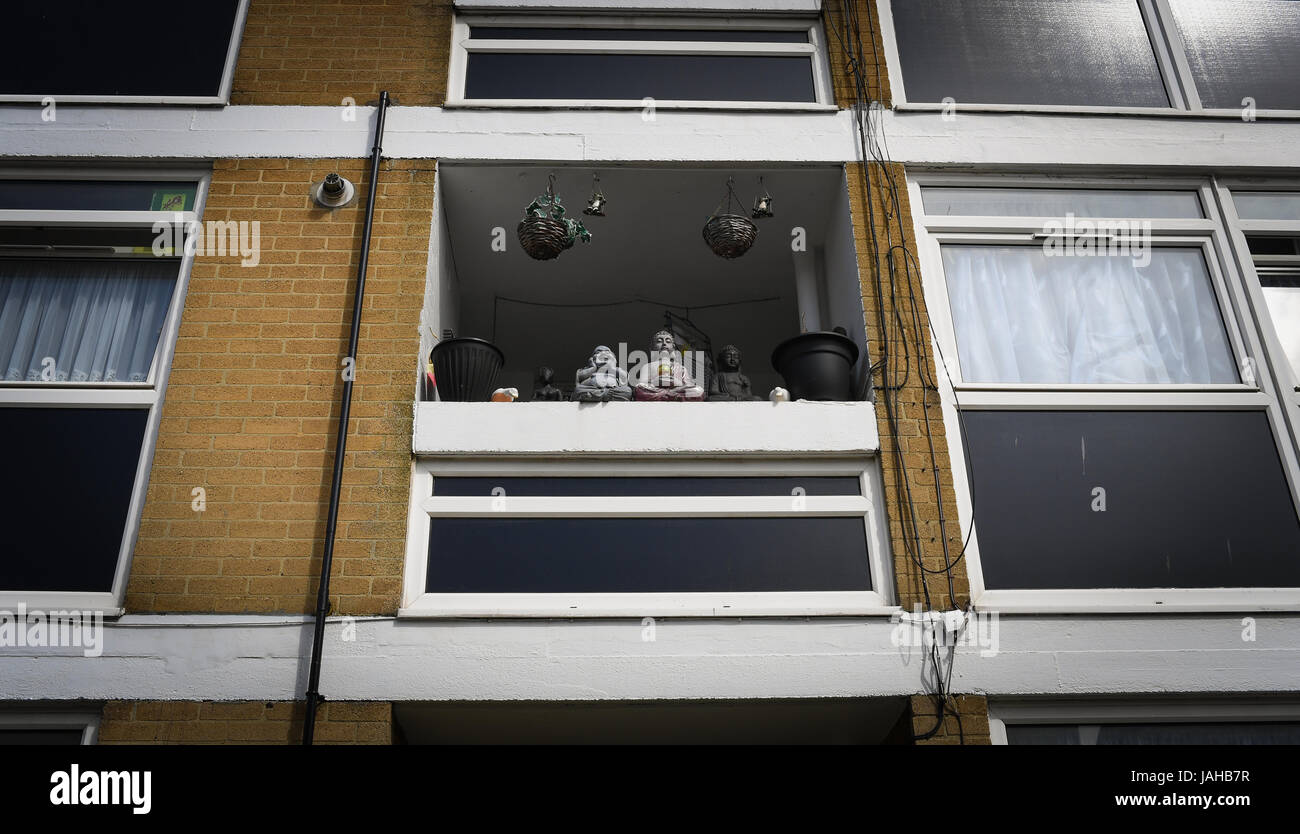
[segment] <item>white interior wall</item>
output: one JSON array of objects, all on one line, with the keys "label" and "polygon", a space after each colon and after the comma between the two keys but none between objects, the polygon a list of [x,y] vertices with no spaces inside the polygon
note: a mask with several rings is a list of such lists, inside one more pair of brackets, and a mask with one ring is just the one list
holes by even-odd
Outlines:
[{"label": "white interior wall", "polygon": [[822,322],[826,330],[842,325],[859,349],[859,358],[855,368],[855,390],[861,390],[870,364],[867,349],[863,295],[858,258],[845,180],[841,174],[828,218],[822,263],[827,301],[826,316]]}]

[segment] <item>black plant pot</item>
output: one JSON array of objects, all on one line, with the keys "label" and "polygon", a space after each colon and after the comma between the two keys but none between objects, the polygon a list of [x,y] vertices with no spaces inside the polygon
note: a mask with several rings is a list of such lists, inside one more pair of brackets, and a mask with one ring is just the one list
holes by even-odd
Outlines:
[{"label": "black plant pot", "polygon": [[504,355],[500,349],[486,340],[469,337],[442,340],[433,347],[430,357],[433,363],[436,386],[439,398],[444,401],[475,402],[488,400],[493,390],[497,376],[504,364]]},{"label": "black plant pot", "polygon": [[772,366],[784,379],[791,399],[847,401],[854,399],[852,381],[852,368],[859,355],[859,348],[850,338],[835,332],[818,331],[800,334],[779,344],[772,354]]}]

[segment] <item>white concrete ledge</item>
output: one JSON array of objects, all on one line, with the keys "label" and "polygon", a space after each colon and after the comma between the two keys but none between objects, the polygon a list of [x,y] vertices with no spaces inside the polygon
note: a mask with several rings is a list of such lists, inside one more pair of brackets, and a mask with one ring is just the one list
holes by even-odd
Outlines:
[{"label": "white concrete ledge", "polygon": [[561,403],[476,403],[440,402],[416,404],[413,453],[426,456],[637,455],[659,454],[712,455],[793,455],[858,456],[875,453],[879,448],[874,405],[868,402],[791,402],[654,403],[620,402],[597,404]]}]

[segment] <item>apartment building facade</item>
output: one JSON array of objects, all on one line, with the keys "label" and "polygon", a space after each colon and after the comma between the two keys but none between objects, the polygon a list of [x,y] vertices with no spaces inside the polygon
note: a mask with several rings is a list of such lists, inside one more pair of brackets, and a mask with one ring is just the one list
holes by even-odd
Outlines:
[{"label": "apartment building facade", "polygon": [[[18,4],[26,41],[0,80],[0,421],[13,441],[1,500],[9,532],[0,601],[0,742],[298,743],[318,663],[317,743],[580,742],[1070,743],[1291,740],[1300,732],[1300,288],[1300,5],[1293,2],[868,0],[526,2],[226,0],[164,18],[79,2]],[[673,335],[707,402],[629,402],[661,329]],[[817,334],[852,356],[839,393],[800,399],[797,373],[768,359]],[[491,343],[504,402],[451,390],[455,368],[432,374],[429,355],[468,336]],[[584,227],[555,258],[529,256],[520,221],[561,204]],[[599,345],[630,375],[625,396],[575,401]],[[700,227],[725,213],[756,231],[738,257],[721,257]],[[328,614],[314,648],[323,553],[329,549]],[[349,412],[340,478],[333,477],[343,403]]]}]

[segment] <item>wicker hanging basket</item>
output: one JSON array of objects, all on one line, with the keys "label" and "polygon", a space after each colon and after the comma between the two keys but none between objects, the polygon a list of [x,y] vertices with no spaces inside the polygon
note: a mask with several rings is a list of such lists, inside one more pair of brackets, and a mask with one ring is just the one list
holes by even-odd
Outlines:
[{"label": "wicker hanging basket", "polygon": [[573,246],[573,240],[565,223],[548,217],[538,217],[531,214],[518,224],[517,233],[521,246],[530,257],[537,260],[547,260],[556,258],[559,254]]},{"label": "wicker hanging basket", "polygon": [[580,221],[565,217],[566,211],[554,191],[555,174],[548,176],[548,185],[546,194],[538,197],[525,209],[524,218],[517,226],[517,235],[524,252],[535,260],[551,260],[574,245],[575,238],[589,243],[591,234]]},{"label": "wicker hanging basket", "polygon": [[755,224],[747,218],[733,214],[725,214],[711,216],[702,230],[704,240],[716,255],[728,259],[738,258],[746,253],[755,242],[758,230]]},{"label": "wicker hanging basket", "polygon": [[758,229],[752,221],[741,215],[734,213],[732,207],[733,201],[738,202],[733,187],[735,179],[729,178],[727,182],[727,194],[707,220],[702,232],[705,242],[716,255],[726,259],[738,258],[746,253],[756,240]]}]

